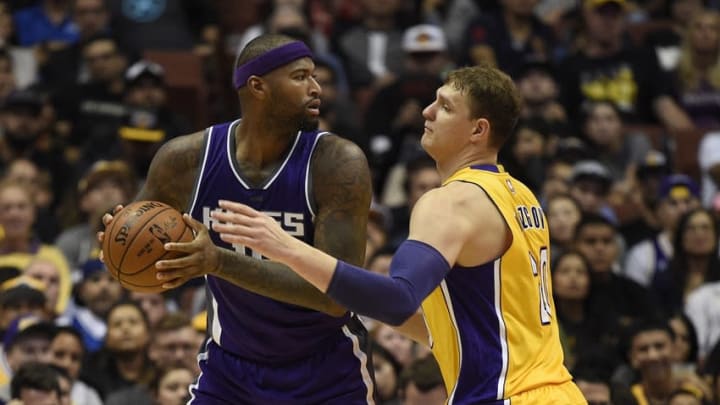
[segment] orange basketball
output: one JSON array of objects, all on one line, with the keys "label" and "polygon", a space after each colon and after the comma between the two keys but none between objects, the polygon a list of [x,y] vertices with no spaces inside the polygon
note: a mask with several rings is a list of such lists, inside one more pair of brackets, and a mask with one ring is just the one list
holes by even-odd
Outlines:
[{"label": "orange basketball", "polygon": [[102,247],[105,264],[113,277],[117,279],[124,288],[139,292],[160,292],[165,291],[162,287],[163,281],[157,279],[155,264],[158,260],[175,258],[183,255],[176,252],[169,252],[164,249],[164,244],[168,242],[190,242],[193,238],[192,229],[186,225],[180,212],[168,205],[157,201],[137,201],[125,207],[115,215],[111,223],[107,225]]}]

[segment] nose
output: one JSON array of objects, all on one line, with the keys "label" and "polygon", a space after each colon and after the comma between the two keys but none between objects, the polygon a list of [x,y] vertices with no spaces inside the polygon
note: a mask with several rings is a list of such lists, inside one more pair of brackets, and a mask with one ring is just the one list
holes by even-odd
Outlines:
[{"label": "nose", "polygon": [[314,77],[310,77],[311,82],[310,93],[313,97],[319,97],[322,93],[322,88],[315,78]]},{"label": "nose", "polygon": [[433,116],[434,110],[433,112],[433,107],[435,103],[431,103],[431,104],[424,108],[422,112],[422,116],[427,120],[433,120]]}]

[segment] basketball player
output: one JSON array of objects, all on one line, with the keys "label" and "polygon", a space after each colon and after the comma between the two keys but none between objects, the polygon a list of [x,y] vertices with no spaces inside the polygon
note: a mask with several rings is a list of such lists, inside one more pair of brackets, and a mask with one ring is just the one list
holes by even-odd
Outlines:
[{"label": "basketball player", "polygon": [[[474,67],[454,70],[437,93],[436,100],[423,111],[426,122],[421,144],[434,160],[443,179],[443,186],[428,192],[417,202],[411,215],[409,238],[401,244],[393,259],[389,277],[365,271],[302,243],[281,231],[274,220],[241,203],[221,201],[219,205],[230,212],[213,214],[213,227],[226,242],[243,244],[272,259],[282,262],[349,309],[393,325],[401,325],[406,332],[429,344],[441,368],[450,404],[580,404],[586,402],[565,368],[552,299],[549,264],[550,242],[546,218],[537,200],[528,188],[497,166],[497,151],[510,135],[519,113],[519,96],[510,78],[492,67]],[[427,328],[413,316],[421,303]]]},{"label": "basketball player", "polygon": [[[238,57],[233,80],[239,95],[242,117],[234,122],[215,125],[202,132],[170,140],[154,157],[146,183],[136,200],[159,200],[191,215],[184,218],[197,234],[191,243],[168,243],[165,249],[186,253],[184,257],[155,263],[166,288],[173,288],[196,276],[205,275],[210,294],[208,327],[211,337],[199,357],[202,374],[190,389],[190,404],[365,404],[374,402],[373,380],[367,355],[364,329],[359,320],[284,265],[266,260],[245,246],[223,242],[217,233],[208,231],[219,200],[227,199],[244,202],[274,218],[290,235],[353,264],[363,263],[366,225],[371,195],[369,170],[362,150],[347,140],[312,129],[317,126],[321,90],[313,75],[314,65],[310,50],[302,43],[281,35],[264,35],[250,42]],[[113,217],[107,214],[104,219],[106,226]]]}]

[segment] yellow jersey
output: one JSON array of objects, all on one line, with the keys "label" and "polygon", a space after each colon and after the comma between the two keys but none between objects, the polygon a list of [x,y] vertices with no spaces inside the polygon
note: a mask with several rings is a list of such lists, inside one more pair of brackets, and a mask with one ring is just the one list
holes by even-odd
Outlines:
[{"label": "yellow jersey", "polygon": [[[539,388],[571,384],[571,376],[563,364],[563,355],[552,297],[549,263],[550,243],[546,218],[537,199],[528,188],[495,165],[478,165],[459,170],[442,184],[459,181],[475,184],[485,191],[502,215],[512,234],[512,243],[502,256],[491,262],[472,267],[454,266],[443,281],[424,301],[422,306],[431,341],[432,351],[440,366],[448,394],[448,403],[467,403],[514,404],[513,397]],[[586,403],[581,394],[573,385],[568,403]],[[549,400],[536,399],[529,403],[554,403]],[[519,397],[517,403],[528,403]]]}]

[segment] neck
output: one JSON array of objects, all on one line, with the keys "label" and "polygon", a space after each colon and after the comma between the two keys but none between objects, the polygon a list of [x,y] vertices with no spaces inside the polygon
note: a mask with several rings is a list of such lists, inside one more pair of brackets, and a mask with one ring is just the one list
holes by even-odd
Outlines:
[{"label": "neck", "polygon": [[706,274],[709,262],[709,257],[705,256],[689,256],[687,259],[687,270],[688,274],[697,273]]},{"label": "neck", "polygon": [[555,300],[556,308],[557,312],[564,317],[564,318],[573,322],[581,322],[584,318],[584,311],[583,304],[582,300],[576,299],[564,299],[560,298]]},{"label": "neck", "polygon": [[145,367],[145,359],[143,351],[138,351],[134,352],[129,352],[118,355],[115,356],[118,371],[123,378],[129,381],[137,381],[141,375]]},{"label": "neck", "polygon": [[505,11],[503,15],[505,22],[510,32],[525,31],[529,31],[531,24],[531,16]]},{"label": "neck", "polygon": [[[291,141],[297,132],[299,128],[292,128],[282,127],[276,123],[268,122],[264,120],[255,120],[244,118],[235,129],[236,154],[236,158],[240,161],[248,162],[257,167],[263,167],[280,159],[288,148]],[[247,114],[245,117],[260,116],[256,114]]]},{"label": "neck", "polygon": [[668,372],[663,376],[655,380],[650,381],[644,378],[641,383],[647,399],[652,403],[659,400],[663,401],[666,400],[675,388],[673,382],[672,373]]},{"label": "neck", "polygon": [[22,252],[29,252],[31,246],[30,237],[24,238],[3,239],[0,243],[0,251],[9,253]]},{"label": "neck", "polygon": [[458,171],[464,168],[475,165],[498,165],[497,152],[486,151],[483,153],[476,154],[472,156],[460,156],[456,159],[443,163],[438,161],[437,164],[438,171],[443,182],[446,180]]},{"label": "neck", "polygon": [[63,1],[54,1],[45,1],[43,7],[47,15],[52,22],[57,23],[63,20],[67,14],[69,6],[67,2]]},{"label": "neck", "polygon": [[394,26],[394,16],[369,16],[363,21],[367,29],[375,31],[387,31],[391,30]]},{"label": "neck", "polygon": [[714,66],[717,62],[718,58],[718,51],[712,51],[710,52],[694,52],[692,60],[694,66],[696,70],[700,72],[705,76],[708,72],[710,68]]},{"label": "neck", "polygon": [[598,58],[601,57],[605,57],[613,54],[621,50],[622,43],[620,39],[602,42],[602,41],[589,40],[584,52],[589,56]]}]

